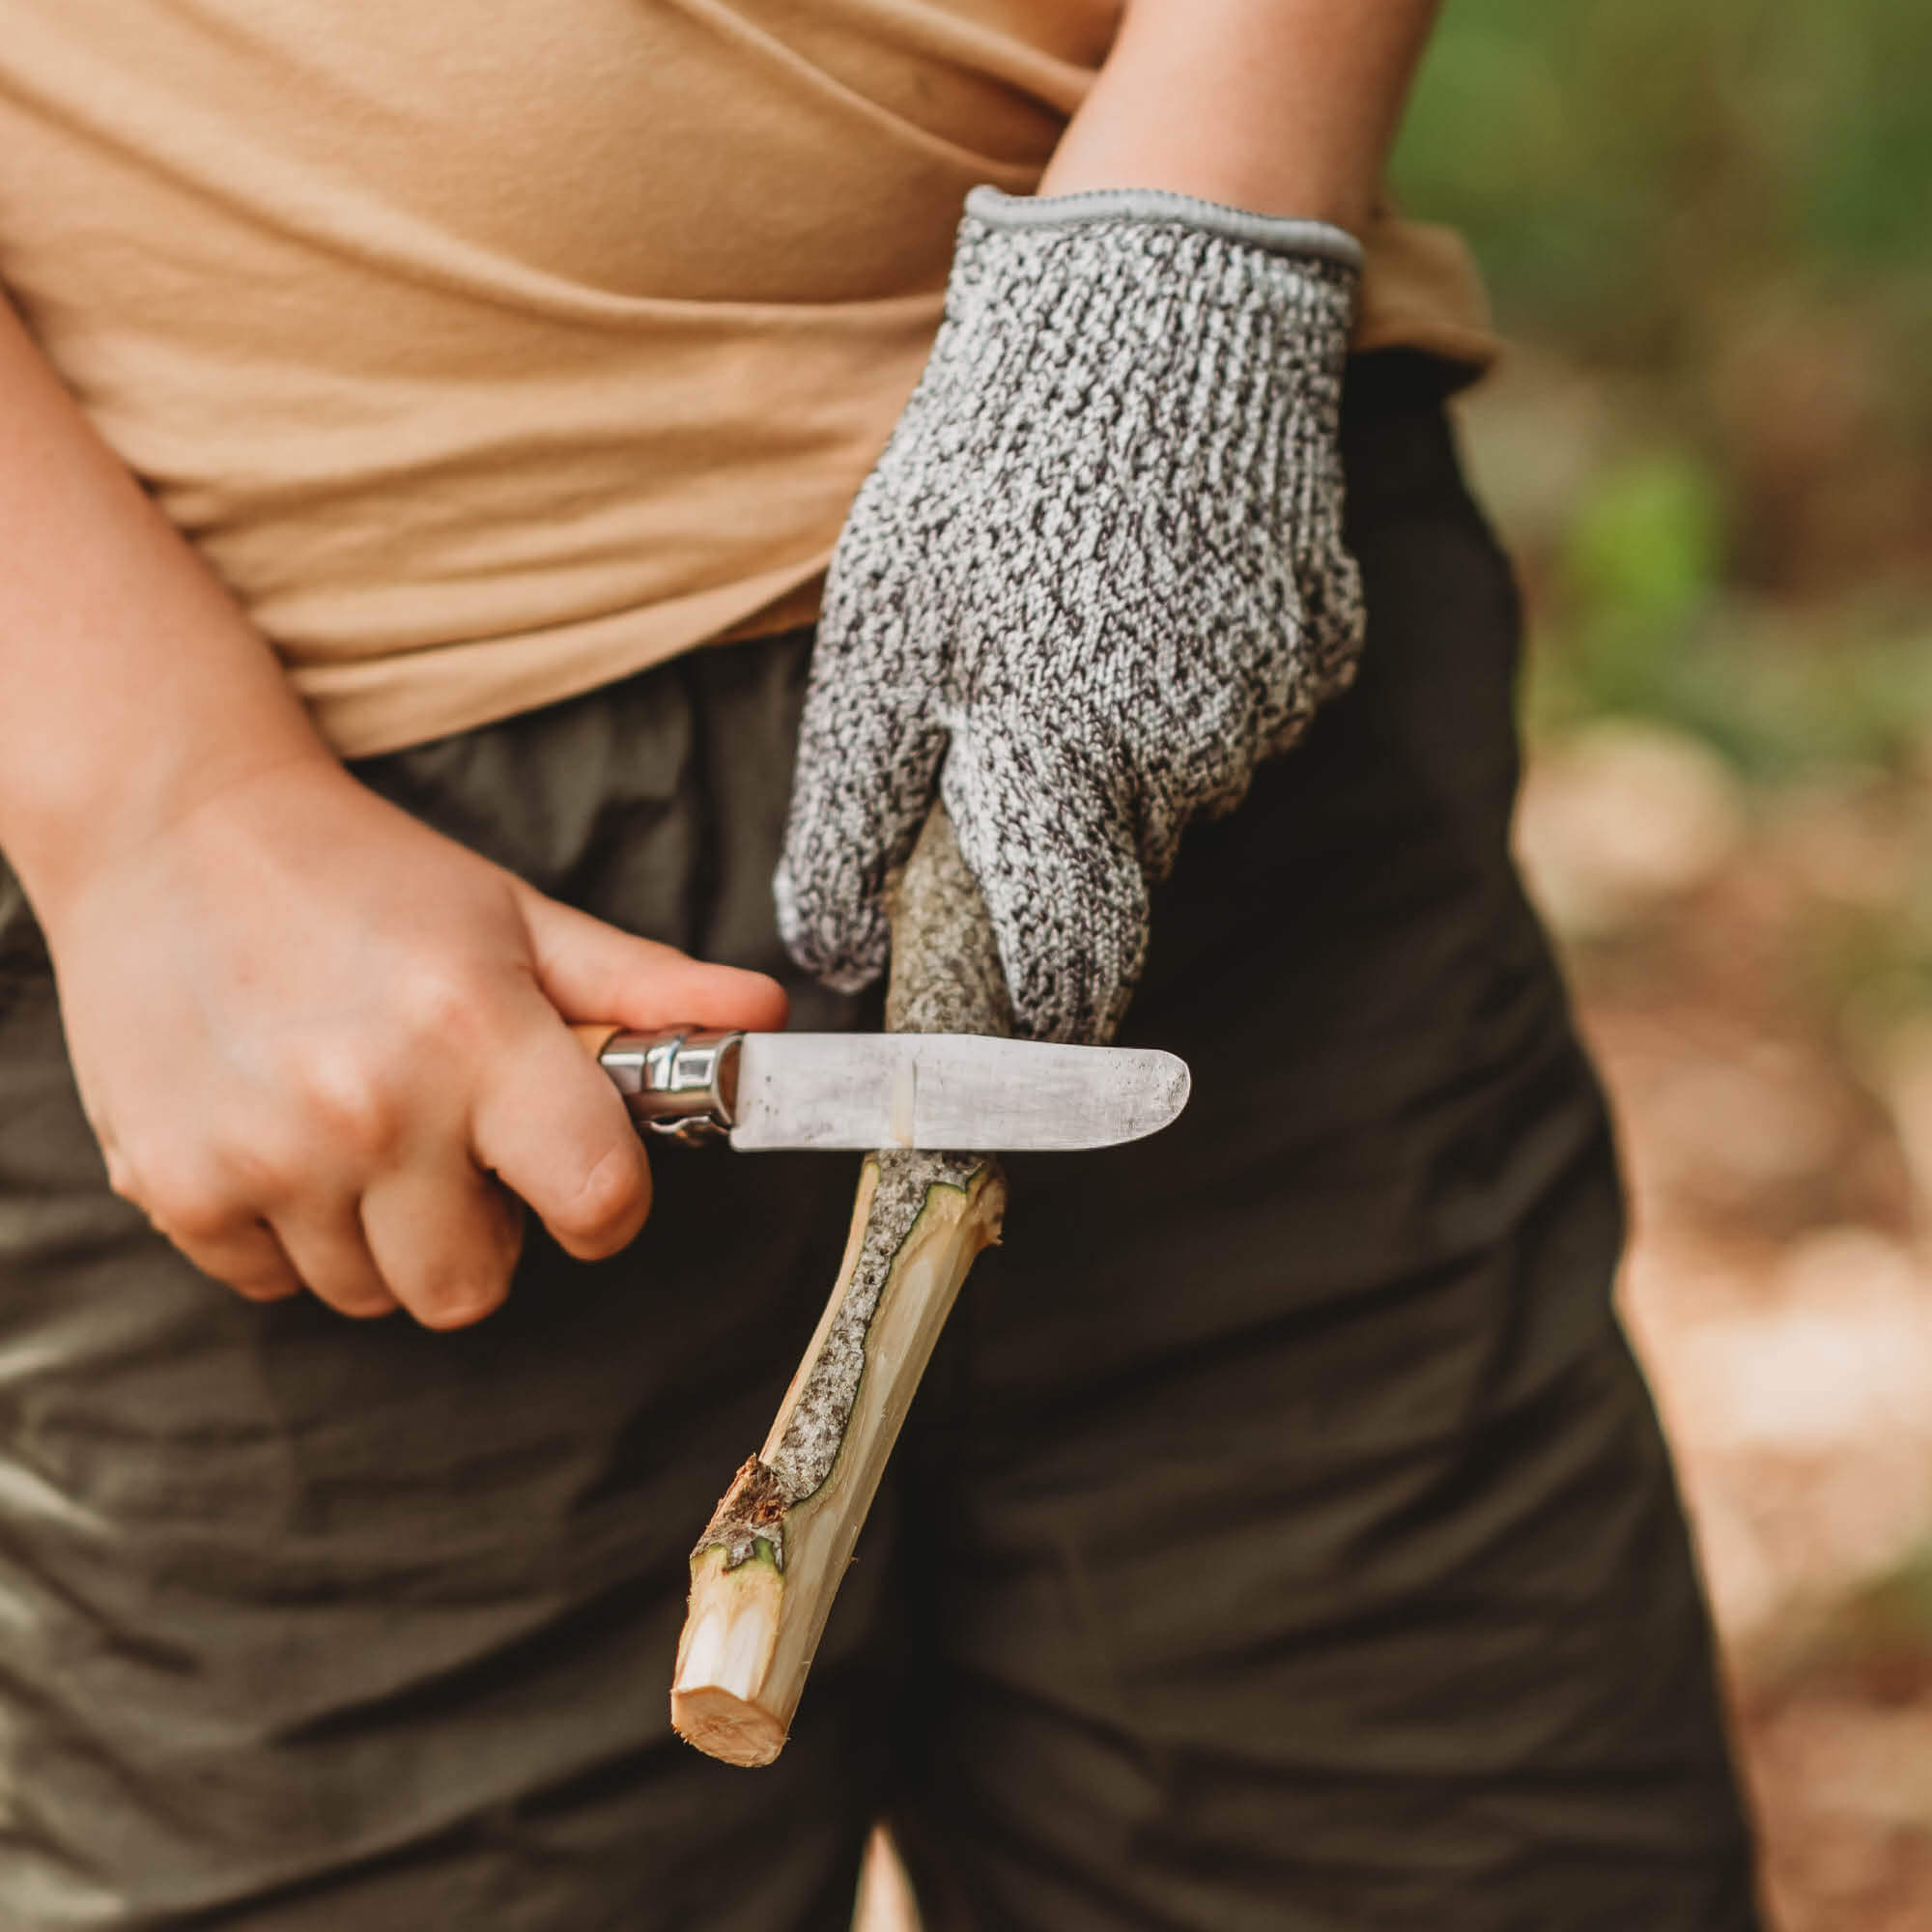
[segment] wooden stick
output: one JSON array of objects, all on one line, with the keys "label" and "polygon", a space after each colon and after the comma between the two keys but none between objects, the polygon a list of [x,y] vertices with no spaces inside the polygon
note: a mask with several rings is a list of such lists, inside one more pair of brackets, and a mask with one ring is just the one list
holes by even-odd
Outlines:
[{"label": "wooden stick", "polygon": [[[692,1589],[670,1693],[673,1727],[698,1748],[734,1765],[767,1765],[781,1750],[828,1614],[900,1428],[957,1292],[979,1252],[997,1239],[1006,1202],[1006,1179],[990,1154],[886,1151],[866,1156],[845,1255],[827,1306],[761,1451],[743,1465],[691,1556]],[[889,1031],[1011,1033],[1011,1012],[989,921],[942,808],[936,806],[893,895],[894,961],[886,1012]]]}]

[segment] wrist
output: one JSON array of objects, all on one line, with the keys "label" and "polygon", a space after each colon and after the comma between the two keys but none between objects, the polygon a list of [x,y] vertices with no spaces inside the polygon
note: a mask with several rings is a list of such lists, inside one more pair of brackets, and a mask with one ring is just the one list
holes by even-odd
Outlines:
[{"label": "wrist", "polygon": [[967,199],[948,298],[948,324],[934,355],[970,360],[976,384],[1034,390],[1042,356],[1066,379],[1038,397],[1033,429],[1055,438],[1072,427],[1060,419],[1062,403],[1094,419],[1112,408],[1136,416],[1154,405],[1147,386],[1176,384],[1213,394],[1261,434],[1299,396],[1312,371],[1339,374],[1350,335],[1359,251],[1352,239],[1325,225],[1266,216],[1150,190],[1113,190],[1028,200],[976,187]]},{"label": "wrist", "polygon": [[1119,192],[1152,193],[1264,216],[1319,224],[1356,238],[1366,231],[1376,200],[1377,185],[1313,174],[1291,185],[1278,175],[1232,163],[1191,165],[1170,152],[1149,155],[1136,143],[1097,149],[1069,139],[1054,156],[1036,189],[1042,199],[1064,199]]},{"label": "wrist", "polygon": [[71,908],[102,877],[142,859],[159,839],[206,812],[231,809],[247,811],[260,784],[286,775],[316,774],[354,782],[298,711],[293,719],[236,739],[215,738],[203,743],[158,731],[155,743],[117,759],[48,760],[63,767],[59,781],[15,791],[0,828],[0,843],[41,923],[51,938]]},{"label": "wrist", "polygon": [[1190,229],[1285,257],[1311,256],[1352,270],[1360,269],[1364,251],[1354,236],[1336,224],[1319,219],[1266,213],[1192,194],[1155,186],[1110,186],[1020,197],[984,185],[969,191],[965,213],[991,229],[1014,231],[1121,221],[1162,223]]},{"label": "wrist", "polygon": [[1370,223],[1396,120],[1436,0],[1388,0],[1374,8],[1264,0],[1132,0],[1098,78],[1068,126],[1038,185],[1046,195],[1131,185],[1162,188],[1242,209],[1324,221],[1360,236]]}]

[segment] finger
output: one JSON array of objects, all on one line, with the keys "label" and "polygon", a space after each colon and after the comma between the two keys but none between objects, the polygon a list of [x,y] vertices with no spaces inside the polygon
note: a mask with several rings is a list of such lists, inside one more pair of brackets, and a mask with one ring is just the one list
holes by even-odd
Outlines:
[{"label": "finger", "polygon": [[478,1321],[501,1304],[508,1293],[522,1242],[522,1215],[501,1187],[465,1157],[435,1165],[403,1163],[369,1186],[361,1202],[361,1220],[373,1259],[388,1288],[419,1323],[438,1330],[459,1327]]},{"label": "finger", "polygon": [[[523,1030],[497,1063],[471,1112],[471,1135],[475,1158],[532,1208],[565,1251],[582,1260],[602,1259],[626,1245],[642,1227],[651,1203],[651,1176],[642,1144],[611,1082],[587,1059],[566,1027],[545,1009],[540,1021]],[[641,1024],[664,1024],[663,1013]]]},{"label": "finger", "polygon": [[980,887],[995,931],[1019,1030],[1034,1038],[1104,1043],[1117,1030],[1144,966],[1148,933],[1148,888],[1122,801],[1107,777],[1053,740],[998,732],[980,743],[955,742],[942,784],[962,854]]},{"label": "finger", "polygon": [[928,810],[948,735],[923,708],[886,703],[869,688],[856,700],[828,678],[814,682],[803,724],[783,847],[774,885],[781,934],[800,965],[840,990],[857,990],[883,971],[891,946],[883,900],[886,878],[908,857]]},{"label": "finger", "polygon": [[399,1304],[367,1243],[353,1196],[346,1195],[323,1208],[278,1213],[273,1224],[281,1245],[303,1284],[331,1308],[352,1319],[374,1319],[393,1313]]},{"label": "finger", "polygon": [[99,1134],[111,1190],[143,1213],[151,1225],[200,1271],[249,1299],[266,1303],[300,1293],[302,1282],[271,1228],[212,1173],[177,1159],[130,1159],[114,1139],[102,1131]]},{"label": "finger", "polygon": [[542,987],[556,1012],[568,1020],[611,1022],[645,1030],[678,1023],[763,1031],[782,1028],[788,1004],[782,987],[766,974],[696,960],[671,946],[641,938],[531,891],[525,896],[525,911]]},{"label": "finger", "polygon": [[205,1233],[193,1238],[172,1232],[157,1219],[154,1224],[197,1268],[250,1301],[270,1302],[289,1298],[300,1293],[304,1283],[270,1228],[262,1222],[238,1221],[232,1231]]}]

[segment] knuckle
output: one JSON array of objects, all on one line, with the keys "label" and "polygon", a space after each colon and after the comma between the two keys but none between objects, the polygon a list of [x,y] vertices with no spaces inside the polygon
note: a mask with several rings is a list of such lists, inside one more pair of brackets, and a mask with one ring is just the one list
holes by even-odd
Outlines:
[{"label": "knuckle", "polygon": [[399,1009],[413,1040],[428,1045],[470,1045],[482,1042],[490,1031],[489,1003],[470,978],[442,964],[423,964],[406,976],[397,993]]},{"label": "knuckle", "polygon": [[138,1144],[118,1146],[109,1162],[109,1182],[114,1193],[140,1210],[157,1232],[182,1249],[205,1249],[228,1243],[240,1232],[254,1225],[255,1216],[226,1161],[206,1159],[180,1150]]},{"label": "knuckle", "polygon": [[138,1208],[146,1208],[149,1192],[146,1181],[138,1165],[127,1151],[119,1149],[106,1150],[104,1154],[108,1183],[111,1192],[119,1198]]},{"label": "knuckle", "polygon": [[575,1192],[548,1217],[552,1232],[567,1244],[590,1250],[611,1250],[628,1239],[648,1199],[635,1157],[622,1146],[613,1146],[584,1173]]},{"label": "knuckle", "polygon": [[169,1177],[150,1187],[141,1203],[154,1225],[170,1239],[186,1246],[209,1246],[232,1237],[241,1224],[253,1218],[244,1214],[223,1189],[207,1180]]},{"label": "knuckle", "polygon": [[201,1190],[179,1146],[172,1147],[156,1135],[125,1137],[107,1153],[109,1183],[115,1193],[154,1219]]},{"label": "knuckle", "polygon": [[332,1148],[377,1159],[392,1151],[403,1131],[402,1109],[392,1075],[383,1065],[345,1055],[313,1060],[300,1070],[297,1084],[305,1120]]},{"label": "knuckle", "polygon": [[299,1194],[308,1166],[299,1149],[263,1132],[250,1137],[236,1137],[220,1149],[220,1164],[238,1195],[260,1208],[282,1207]]}]

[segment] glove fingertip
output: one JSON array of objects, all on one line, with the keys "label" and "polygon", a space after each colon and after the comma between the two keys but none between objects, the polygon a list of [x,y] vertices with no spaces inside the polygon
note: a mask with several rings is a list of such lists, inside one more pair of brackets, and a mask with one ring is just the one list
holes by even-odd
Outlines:
[{"label": "glove fingertip", "polygon": [[855,890],[843,897],[825,894],[810,883],[810,874],[796,875],[788,859],[781,859],[772,882],[779,935],[797,965],[838,992],[857,992],[875,980],[885,967],[891,937],[881,905]]},{"label": "glove fingertip", "polygon": [[1118,1029],[1138,980],[1146,950],[1147,886],[1134,851],[1101,812],[1081,811],[1078,785],[1052,811],[1021,786],[965,768],[956,754],[947,765],[944,789],[963,855],[981,887],[1008,981],[1018,1032],[1029,1037],[1065,1043],[1103,1043]]}]

